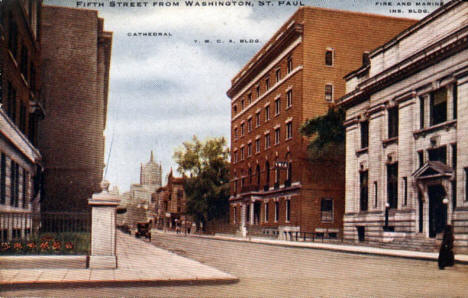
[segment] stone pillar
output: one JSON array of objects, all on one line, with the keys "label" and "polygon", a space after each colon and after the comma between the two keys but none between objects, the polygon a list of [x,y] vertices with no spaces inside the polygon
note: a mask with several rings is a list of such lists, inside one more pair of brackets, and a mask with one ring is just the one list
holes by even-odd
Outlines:
[{"label": "stone pillar", "polygon": [[101,184],[102,192],[93,195],[92,198],[88,200],[88,204],[92,207],[91,245],[91,253],[89,265],[90,269],[114,269],[117,267],[116,248],[116,208],[120,201],[121,200],[108,192],[109,182],[103,181]]},{"label": "stone pillar", "polygon": [[245,203],[242,203],[241,206],[241,232],[243,237],[245,238],[247,236],[246,219],[247,214],[246,213],[247,207]]},{"label": "stone pillar", "polygon": [[254,202],[252,202],[254,201],[250,202],[250,225],[254,225]]}]

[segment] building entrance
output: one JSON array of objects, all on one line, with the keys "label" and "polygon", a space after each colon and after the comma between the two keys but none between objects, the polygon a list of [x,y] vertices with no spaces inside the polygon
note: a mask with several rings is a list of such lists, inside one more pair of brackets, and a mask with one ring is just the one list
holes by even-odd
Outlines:
[{"label": "building entrance", "polygon": [[435,185],[431,186],[428,186],[429,208],[429,238],[435,238],[437,233],[443,232],[445,226],[447,221],[447,205],[443,203],[446,193],[442,185]]},{"label": "building entrance", "polygon": [[261,206],[261,202],[258,201],[254,203],[254,222],[255,224],[259,224],[260,222],[260,216]]}]

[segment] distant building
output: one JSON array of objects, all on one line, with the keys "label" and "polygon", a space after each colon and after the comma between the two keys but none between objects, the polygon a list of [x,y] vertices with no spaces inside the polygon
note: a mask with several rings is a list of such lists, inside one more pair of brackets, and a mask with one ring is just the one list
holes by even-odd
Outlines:
[{"label": "distant building", "polygon": [[39,210],[41,194],[42,157],[37,147],[38,138],[37,131],[39,122],[44,116],[44,96],[40,97],[40,57],[41,53],[39,44],[40,28],[41,1],[0,1],[0,241],[4,241],[28,237],[32,230],[31,213]]},{"label": "distant building", "polygon": [[449,2],[411,27],[370,52],[368,63],[346,76],[347,84],[347,93],[339,102],[346,110],[346,208],[344,219],[345,239],[371,243],[385,243],[401,247],[434,250],[437,246],[436,240],[448,222],[454,226],[456,251],[468,251],[468,106],[468,1],[455,0]]},{"label": "distant building", "polygon": [[140,184],[132,184],[128,194],[124,194],[125,198],[121,201],[120,205],[127,208],[127,212],[123,217],[128,225],[133,226],[138,222],[146,222],[154,219],[156,215],[155,213],[156,203],[152,195],[157,189],[161,187],[162,170],[162,166],[154,161],[154,157],[153,152],[151,152],[150,159],[146,164],[142,164],[140,170]]},{"label": "distant building", "polygon": [[303,7],[298,10],[239,72],[232,80],[232,84],[227,93],[231,100],[231,151],[232,155],[230,211],[230,223],[243,227],[247,226],[249,231],[283,237],[284,232],[316,232],[335,237],[341,234],[344,205],[344,156],[339,160],[323,160],[312,163],[308,161],[307,146],[310,140],[300,134],[299,129],[306,120],[323,115],[345,91],[343,76],[360,65],[363,53],[386,41],[416,21],[412,20],[369,14],[308,7]]},{"label": "distant building", "polygon": [[184,177],[174,177],[172,170],[171,170],[168,176],[168,180],[166,185],[157,189],[154,195],[156,203],[156,224],[159,229],[174,229],[178,226],[182,229],[185,227],[190,227],[192,223],[191,216],[186,215],[186,195],[184,189]]},{"label": "distant building", "polygon": [[87,201],[94,192],[98,192],[104,166],[104,139],[103,132],[105,128],[107,107],[109,72],[112,42],[112,33],[103,30],[104,20],[98,17],[98,11],[50,6],[44,6],[41,15],[41,39],[42,55],[41,62],[42,94],[47,100],[47,116],[39,130],[39,147],[43,157],[45,168],[45,184],[42,211],[60,211],[85,210],[89,207]]}]

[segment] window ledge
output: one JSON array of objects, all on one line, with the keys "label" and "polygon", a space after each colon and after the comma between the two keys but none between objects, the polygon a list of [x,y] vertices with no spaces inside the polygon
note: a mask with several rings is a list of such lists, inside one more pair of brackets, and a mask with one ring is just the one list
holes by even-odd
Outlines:
[{"label": "window ledge", "polygon": [[288,110],[292,108],[292,105],[288,106],[284,109],[287,110]]},{"label": "window ledge", "polygon": [[382,144],[384,148],[391,144],[396,143],[398,143],[398,136],[390,138],[389,138],[385,140],[382,141]]},{"label": "window ledge", "polygon": [[366,148],[363,148],[356,150],[356,156],[358,156],[368,152],[368,147],[364,147]]},{"label": "window ledge", "polygon": [[424,136],[423,137],[432,132],[438,130],[444,129],[444,128],[448,131],[451,127],[455,127],[456,129],[457,119],[453,119],[455,120],[446,121],[442,123],[437,124],[430,127],[425,128],[414,131],[413,134],[415,138],[419,138],[420,136]]}]

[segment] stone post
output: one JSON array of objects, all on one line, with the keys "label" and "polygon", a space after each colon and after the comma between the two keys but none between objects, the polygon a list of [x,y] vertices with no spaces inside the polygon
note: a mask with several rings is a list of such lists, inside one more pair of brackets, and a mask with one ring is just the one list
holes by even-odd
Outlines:
[{"label": "stone post", "polygon": [[89,265],[90,269],[113,269],[117,268],[116,248],[116,209],[120,202],[119,198],[112,195],[108,192],[109,182],[103,181],[101,185],[102,192],[93,195],[91,199],[88,200],[88,204],[92,207],[91,245],[91,253]]}]

